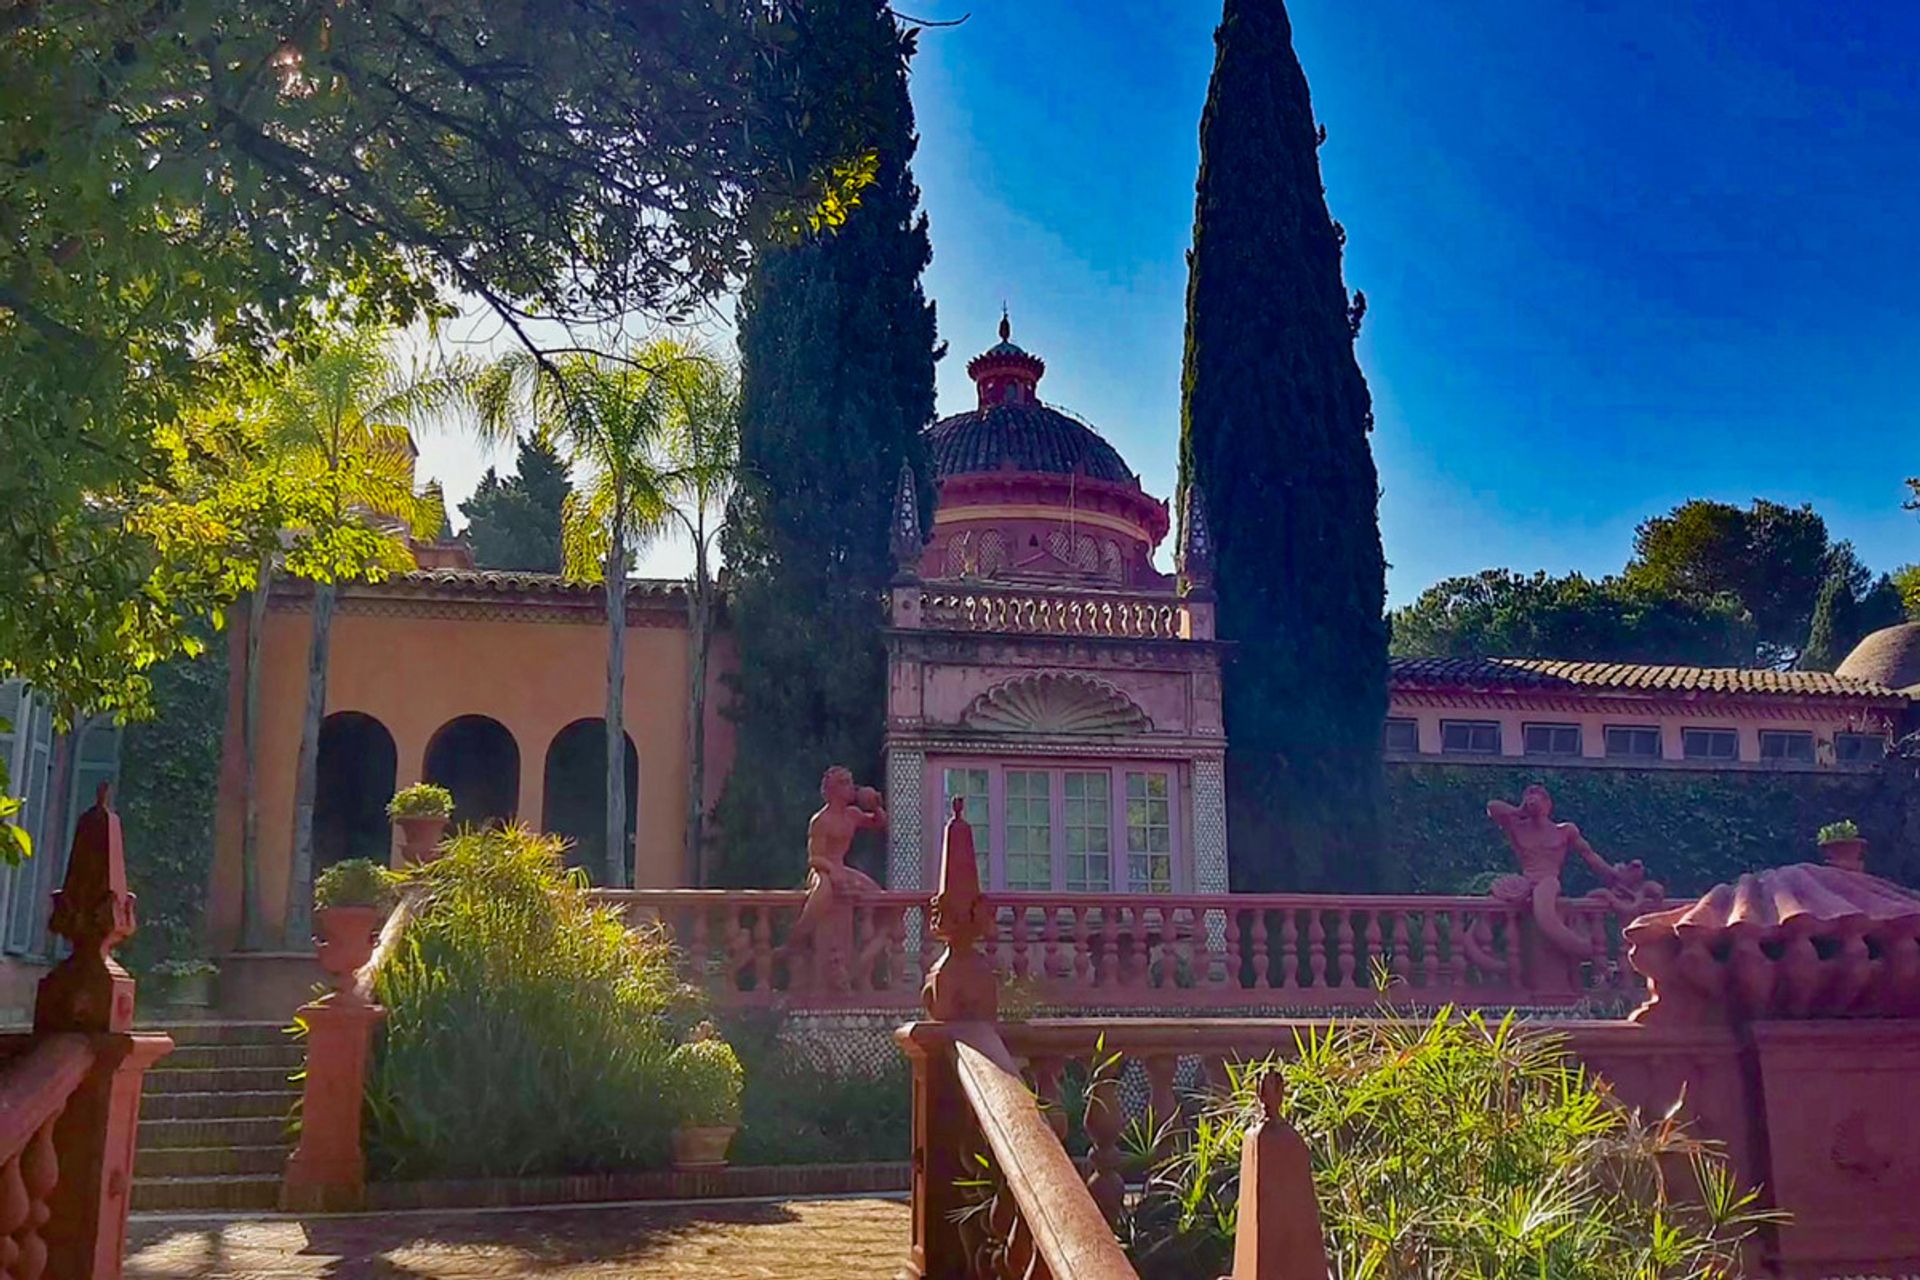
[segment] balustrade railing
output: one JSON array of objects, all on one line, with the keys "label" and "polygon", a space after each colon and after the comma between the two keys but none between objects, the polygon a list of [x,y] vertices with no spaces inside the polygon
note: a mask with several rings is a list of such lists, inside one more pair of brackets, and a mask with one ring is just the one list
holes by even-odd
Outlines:
[{"label": "balustrade railing", "polygon": [[[1300,1009],[1394,1004],[1565,1004],[1585,998],[1611,1003],[1637,996],[1640,982],[1622,960],[1622,914],[1608,904],[1582,899],[1562,900],[1565,921],[1593,947],[1591,957],[1572,960],[1549,950],[1521,911],[1492,897],[1275,894],[1191,895],[994,893],[985,895],[987,931],[980,945],[1011,1003],[1067,1009]],[[671,890],[598,891],[600,900],[620,905],[631,923],[665,926],[683,955],[684,972],[725,1006],[773,1003],[907,1007],[918,1001],[918,978],[936,953],[919,893],[888,891],[855,902],[851,937],[836,939],[830,963],[819,954],[823,939],[789,940],[806,898],[802,890]]]},{"label": "balustrade railing", "polygon": [[1180,603],[1168,597],[1117,594],[1022,591],[1007,589],[945,589],[928,590],[921,598],[920,625],[928,628],[965,631],[1150,639],[1180,639],[1186,633]]}]

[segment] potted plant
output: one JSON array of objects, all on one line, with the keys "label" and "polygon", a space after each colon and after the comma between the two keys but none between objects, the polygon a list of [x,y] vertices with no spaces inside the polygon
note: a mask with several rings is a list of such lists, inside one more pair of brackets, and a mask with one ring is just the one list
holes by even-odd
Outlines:
[{"label": "potted plant", "polygon": [[1849,818],[1824,825],[1818,832],[1817,840],[1829,865],[1853,871],[1864,871],[1866,841],[1860,837],[1856,823]]},{"label": "potted plant", "polygon": [[728,1147],[740,1124],[743,1071],[733,1048],[721,1038],[711,1023],[702,1023],[688,1042],[677,1047],[672,1056],[679,1088],[679,1122],[672,1135],[673,1167],[677,1170],[715,1170],[726,1165]]},{"label": "potted plant", "polygon": [[345,990],[353,975],[371,958],[380,925],[394,898],[392,873],[368,859],[347,859],[327,867],[314,881],[314,930],[321,966],[333,979],[336,989]]},{"label": "potted plant", "polygon": [[147,973],[158,983],[160,1004],[176,1007],[205,1009],[212,1005],[212,980],[218,969],[211,961],[200,958],[162,960],[153,965]]},{"label": "potted plant", "polygon": [[405,859],[416,862],[430,861],[436,856],[439,843],[453,812],[453,798],[449,790],[439,785],[422,782],[403,788],[394,795],[387,805],[388,818],[402,831],[402,854]]}]

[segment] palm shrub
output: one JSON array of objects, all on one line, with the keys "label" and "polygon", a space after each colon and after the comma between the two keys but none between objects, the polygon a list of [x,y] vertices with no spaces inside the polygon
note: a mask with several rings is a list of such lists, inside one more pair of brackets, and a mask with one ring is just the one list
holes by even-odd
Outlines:
[{"label": "palm shrub", "polygon": [[1506,1019],[1495,1023],[1446,1009],[1429,1021],[1362,1020],[1334,1025],[1300,1038],[1296,1057],[1232,1066],[1224,1089],[1200,1103],[1192,1131],[1181,1137],[1144,1123],[1134,1130],[1135,1151],[1172,1150],[1150,1161],[1146,1187],[1122,1224],[1122,1236],[1145,1280],[1224,1273],[1230,1266],[1242,1138],[1261,1113],[1258,1082],[1269,1071],[1285,1072],[1284,1115],[1308,1143],[1333,1276],[1397,1280],[1444,1276],[1470,1280],[1686,1279],[1738,1275],[1742,1245],[1770,1216],[1736,1180],[1718,1148],[1691,1136],[1670,1116],[1649,1122],[1623,1105],[1567,1057],[1564,1038]]},{"label": "palm shrub", "polygon": [[670,1131],[683,1111],[673,1051],[693,998],[677,979],[670,945],[662,932],[628,930],[616,910],[591,902],[583,874],[564,868],[561,841],[520,828],[463,832],[447,842],[439,859],[397,872],[412,918],[376,979],[376,998],[389,1009],[368,1090],[369,1153],[377,1177],[525,1176],[642,1168],[664,1163]]}]

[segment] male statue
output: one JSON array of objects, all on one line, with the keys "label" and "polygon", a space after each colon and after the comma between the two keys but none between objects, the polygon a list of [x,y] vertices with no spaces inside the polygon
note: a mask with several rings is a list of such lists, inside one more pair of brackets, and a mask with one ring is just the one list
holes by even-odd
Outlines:
[{"label": "male statue", "polygon": [[1561,918],[1555,905],[1561,896],[1560,876],[1569,851],[1577,854],[1601,881],[1604,896],[1623,911],[1632,912],[1662,901],[1663,887],[1647,879],[1644,865],[1638,860],[1614,865],[1598,854],[1573,822],[1554,822],[1552,800],[1545,788],[1537,784],[1526,787],[1518,806],[1495,798],[1487,804],[1488,816],[1500,827],[1519,863],[1521,874],[1497,879],[1489,890],[1494,897],[1517,904],[1530,903],[1535,924],[1564,954],[1583,957],[1592,951],[1591,941],[1570,928]]},{"label": "male statue", "polygon": [[844,985],[853,941],[852,903],[863,895],[881,892],[881,886],[845,861],[855,835],[863,829],[885,830],[889,819],[877,789],[856,786],[850,770],[837,764],[826,770],[821,783],[822,807],[812,816],[808,828],[806,902],[786,941],[785,948],[790,954],[811,939],[814,954],[825,962],[816,964],[816,974],[836,989]]}]

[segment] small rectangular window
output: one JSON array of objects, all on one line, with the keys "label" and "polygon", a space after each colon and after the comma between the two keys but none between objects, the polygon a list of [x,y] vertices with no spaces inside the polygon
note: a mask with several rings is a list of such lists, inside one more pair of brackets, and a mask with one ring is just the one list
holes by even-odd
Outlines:
[{"label": "small rectangular window", "polygon": [[1009,770],[1004,772],[1005,887],[1013,891],[1037,891],[1052,889],[1052,828],[1051,773],[1044,770]]},{"label": "small rectangular window", "polygon": [[1126,802],[1128,857],[1128,887],[1131,892],[1172,892],[1172,829],[1170,779],[1168,774],[1159,772],[1144,773],[1130,772],[1126,775]]},{"label": "small rectangular window", "polygon": [[1499,722],[1479,721],[1442,721],[1442,751],[1451,754],[1498,755],[1501,751],[1501,727]]},{"label": "small rectangular window", "polygon": [[1610,758],[1643,759],[1661,759],[1661,734],[1658,726],[1606,726],[1605,731],[1605,754]]},{"label": "small rectangular window", "polygon": [[1878,762],[1886,755],[1886,737],[1878,734],[1843,732],[1836,734],[1834,739],[1836,759],[1844,763]]},{"label": "small rectangular window", "polygon": [[1578,757],[1582,753],[1581,730],[1577,724],[1532,723],[1523,726],[1523,749],[1527,756]]},{"label": "small rectangular window", "polygon": [[1419,749],[1418,732],[1418,722],[1410,718],[1390,718],[1385,722],[1384,735],[1384,747],[1387,752],[1417,753]]},{"label": "small rectangular window", "polygon": [[1812,763],[1815,757],[1813,736],[1810,731],[1762,731],[1760,735],[1760,756],[1763,761],[1784,761]]},{"label": "small rectangular window", "polygon": [[1104,771],[1066,772],[1063,777],[1065,855],[1065,887],[1068,892],[1106,892],[1112,889],[1111,852],[1111,830],[1112,808],[1109,773]]},{"label": "small rectangular window", "polygon": [[1738,759],[1737,731],[1729,728],[1703,728],[1687,727],[1682,730],[1683,755],[1688,760],[1703,760],[1733,761]]}]

